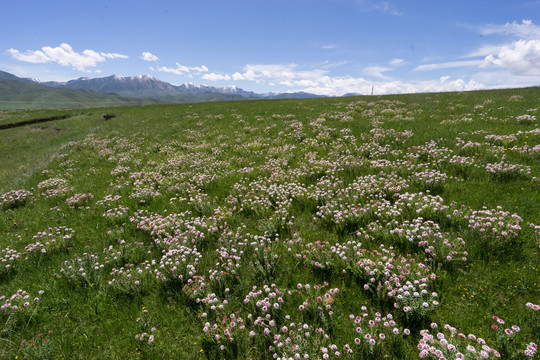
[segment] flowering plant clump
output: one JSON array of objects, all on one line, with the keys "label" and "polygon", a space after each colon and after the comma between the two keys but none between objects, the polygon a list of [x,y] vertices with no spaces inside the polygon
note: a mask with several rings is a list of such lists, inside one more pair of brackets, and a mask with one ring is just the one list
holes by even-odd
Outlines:
[{"label": "flowering plant clump", "polygon": [[119,266],[132,262],[136,262],[146,257],[148,253],[148,249],[143,242],[127,242],[123,239],[116,239],[117,245],[111,245],[108,247],[103,249],[102,256],[104,264],[109,264]]},{"label": "flowering plant clump", "polygon": [[[38,309],[40,298],[37,296],[33,296],[25,290],[19,289],[13,294],[9,296],[4,295],[0,296],[0,324],[4,324],[0,329],[0,334],[16,330],[20,326],[27,322]],[[40,296],[44,294],[44,290],[39,290],[38,295]]]},{"label": "flowering plant clump", "polygon": [[238,339],[245,328],[244,321],[241,317],[238,316],[238,312],[233,312],[229,313],[225,312],[221,312],[212,322],[206,322],[203,327],[204,339],[204,345],[209,353],[215,352],[219,348],[219,353],[227,358],[236,358],[238,347]]},{"label": "flowering plant clump", "polygon": [[420,216],[424,218],[436,218],[438,214],[443,213],[448,209],[448,205],[443,205],[444,200],[441,196],[435,195],[431,195],[429,189],[426,192],[397,194],[397,199],[394,205],[394,207],[398,209],[399,214],[403,214],[405,216],[416,217]]},{"label": "flowering plant clump", "polygon": [[31,239],[36,242],[28,244],[25,248],[24,254],[44,254],[48,252],[60,250],[68,245],[75,232],[74,229],[63,226],[50,228],[44,231],[39,232]]},{"label": "flowering plant clump", "polygon": [[182,286],[191,278],[196,274],[196,267],[202,255],[198,252],[196,247],[191,248],[182,245],[177,248],[172,248],[167,251],[163,250],[163,255],[159,263],[153,271],[156,278],[169,283],[178,283]]},{"label": "flowering plant clump", "polygon": [[161,196],[161,184],[163,180],[163,176],[156,172],[150,172],[142,171],[140,172],[134,172],[129,174],[129,178],[132,183],[132,188],[129,197],[137,201],[142,204],[150,201],[155,198]]},{"label": "flowering plant clump", "polygon": [[98,200],[96,203],[96,205],[102,205],[109,206],[109,207],[114,204],[115,204],[122,199],[122,196],[120,195],[106,195],[102,200]]},{"label": "flowering plant clump", "polygon": [[466,335],[462,333],[458,333],[457,329],[447,324],[441,330],[436,323],[431,323],[431,328],[437,334],[431,334],[429,330],[425,329],[419,332],[422,336],[418,344],[419,354],[419,358],[432,358],[439,359],[443,358],[468,359],[480,359],[497,358],[514,359],[531,358],[535,357],[537,350],[537,345],[532,342],[526,342],[519,338],[520,327],[516,325],[510,326],[506,326],[504,320],[496,316],[493,316],[494,324],[490,326],[494,334],[495,348],[488,346],[489,339],[486,340],[473,334]]},{"label": "flowering plant clump", "polygon": [[386,248],[382,244],[379,250],[370,251],[357,247],[352,247],[354,252],[347,257],[346,252],[341,252],[340,257],[346,258],[347,268],[363,285],[364,290],[369,291],[376,300],[382,305],[390,303],[396,309],[402,311],[401,315],[409,323],[414,323],[426,317],[429,312],[439,304],[437,300],[437,293],[428,291],[429,284],[437,278],[429,267],[417,261],[409,254],[405,256],[396,254],[393,247]]},{"label": "flowering plant clump", "polygon": [[18,351],[22,358],[37,359],[48,359],[52,358],[53,354],[53,341],[51,341],[50,337],[53,332],[54,331],[50,330],[46,333],[38,333],[35,337],[28,340],[23,340],[20,344]]},{"label": "flowering plant clump", "polygon": [[523,114],[525,115],[516,116],[515,118],[518,123],[525,123],[527,124],[532,123],[536,121],[536,116],[528,114]]},{"label": "flowering plant clump", "polygon": [[455,155],[450,158],[449,163],[450,164],[454,165],[455,167],[464,171],[468,169],[470,167],[478,167],[478,165],[476,165],[476,161],[474,157],[464,156]]},{"label": "flowering plant clump", "polygon": [[150,212],[146,210],[138,210],[130,217],[130,221],[136,224],[137,228],[150,234],[155,237],[154,242],[157,245],[166,249],[180,245],[198,245],[203,242],[208,241],[214,236],[218,234],[219,229],[224,227],[220,224],[220,220],[214,217],[208,217],[204,216],[198,217],[194,217],[190,211],[169,214],[168,216],[164,216]]},{"label": "flowering plant clump", "polygon": [[328,242],[320,241],[315,241],[317,242],[301,245],[302,251],[295,254],[297,257],[304,260],[305,265],[313,268],[314,270],[322,272],[330,272],[334,266],[333,261],[334,257],[330,250],[330,246]]},{"label": "flowering plant clump", "polygon": [[502,161],[497,163],[488,163],[485,167],[486,171],[491,174],[495,177],[499,179],[507,179],[519,177],[525,177],[531,174],[531,167],[527,165],[519,164],[514,164]]},{"label": "flowering plant clump", "polygon": [[442,187],[446,182],[449,177],[446,173],[435,170],[426,169],[422,171],[412,173],[411,176],[412,180],[418,183],[423,185],[425,188],[433,190],[442,188]]},{"label": "flowering plant clump", "polygon": [[202,302],[200,301],[205,301],[204,296],[206,294],[205,289],[207,285],[205,276],[198,275],[194,275],[193,278],[189,278],[184,286],[183,285],[182,291],[188,298],[192,304],[197,304]]},{"label": "flowering plant clump", "polygon": [[254,285],[251,291],[246,296],[243,301],[245,307],[253,314],[259,314],[268,320],[272,319],[271,326],[275,325],[275,322],[283,320],[283,305],[285,301],[286,295],[292,295],[292,291],[281,290],[274,284],[269,285],[271,286],[265,285],[261,289]]},{"label": "flowering plant clump", "polygon": [[37,185],[38,189],[42,191],[41,196],[48,198],[59,197],[66,196],[72,189],[68,184],[67,180],[61,177],[54,177],[41,182]]},{"label": "flowering plant clump", "polygon": [[66,199],[66,204],[70,206],[72,208],[80,208],[87,207],[90,203],[94,197],[94,195],[90,193],[79,193],[81,194],[76,194]]},{"label": "flowering plant clump", "polygon": [[94,254],[83,253],[80,257],[77,255],[72,259],[62,262],[60,269],[59,277],[62,278],[79,286],[92,286],[99,285],[103,276],[104,265],[100,264],[100,260],[98,256]]},{"label": "flowering plant clump", "polygon": [[339,292],[339,287],[327,289],[329,285],[326,281],[322,284],[313,285],[307,284],[297,284],[297,290],[292,292],[292,300],[299,304],[298,309],[303,320],[304,321],[309,321],[314,324],[321,327],[328,332],[332,330],[334,325],[334,312],[332,306],[336,300]]},{"label": "flowering plant clump", "polygon": [[[300,322],[291,322],[279,327],[272,328],[272,331],[266,335],[273,338],[272,344],[269,348],[272,354],[272,358],[277,359],[285,360],[293,358],[296,359],[328,359],[331,357],[340,357],[341,353],[338,349],[338,346],[332,343],[329,337],[322,328],[316,328],[309,324]],[[352,351],[349,346],[345,346],[343,352]]]},{"label": "flowering plant clump", "polygon": [[447,324],[441,328],[435,323],[431,323],[431,328],[434,333],[432,334],[428,328],[420,331],[422,337],[419,341],[417,346],[420,351],[419,358],[446,359],[477,359],[500,358],[501,354],[495,349],[487,345],[485,340],[472,334],[466,335],[462,333],[458,333],[457,329]]},{"label": "flowering plant clump", "polygon": [[396,219],[388,223],[383,227],[373,227],[375,235],[382,236],[387,235],[396,240],[404,240],[417,246],[423,250],[427,256],[426,261],[431,261],[435,260],[439,261],[448,262],[457,260],[461,262],[466,261],[468,253],[465,250],[465,241],[459,237],[453,237],[448,234],[441,231],[439,224],[431,220],[425,220],[420,216],[411,221],[407,220],[400,224]]},{"label": "flowering plant clump", "polygon": [[489,134],[491,135],[486,135],[484,138],[489,141],[490,141],[495,144],[500,144],[506,146],[515,141],[517,141],[517,137],[513,134],[507,135],[501,135]]},{"label": "flowering plant clump", "polygon": [[28,191],[24,189],[18,190],[12,190],[8,192],[1,195],[0,198],[0,205],[5,209],[14,208],[22,206],[32,199],[33,195],[32,192]]},{"label": "flowering plant clump", "polygon": [[520,224],[524,221],[518,214],[511,214],[507,211],[503,211],[499,205],[496,209],[488,209],[484,207],[483,210],[471,211],[463,216],[468,222],[468,226],[473,232],[475,237],[480,240],[481,244],[489,249],[496,250],[503,249],[510,241],[518,236],[522,229]]},{"label": "flowering plant clump", "polygon": [[496,345],[503,357],[511,359],[516,358],[520,358],[520,353],[529,358],[534,358],[537,351],[537,344],[530,342],[523,341],[519,335],[521,330],[519,326],[515,325],[510,326],[505,324],[505,321],[501,318],[497,316],[491,316],[495,323],[490,327],[495,333],[495,339]]},{"label": "flowering plant clump", "polygon": [[362,313],[359,315],[350,314],[349,318],[353,323],[355,334],[354,344],[359,348],[358,352],[362,353],[365,355],[374,354],[380,352],[386,347],[391,347],[393,342],[397,341],[399,338],[410,335],[410,330],[405,328],[401,328],[396,322],[390,313],[384,316],[379,312],[370,311],[366,306],[361,306]]},{"label": "flowering plant clump", "polygon": [[0,249],[0,279],[7,274],[13,271],[13,264],[19,259],[20,259],[22,254],[18,251],[14,249],[8,247],[4,249]]},{"label": "flowering plant clump", "polygon": [[120,220],[126,217],[126,215],[129,210],[129,208],[125,206],[121,205],[117,207],[106,210],[103,214],[103,218],[104,217],[111,220]]},{"label": "flowering plant clump", "polygon": [[142,308],[141,316],[136,319],[136,323],[139,325],[140,333],[135,334],[135,340],[142,343],[149,344],[153,344],[155,340],[156,327],[153,324],[147,309],[143,306]]},{"label": "flowering plant clump", "polygon": [[108,283],[112,288],[119,292],[133,295],[142,294],[153,277],[152,268],[152,263],[148,260],[136,266],[132,264],[128,263],[119,268],[113,268],[110,273],[111,279]]}]

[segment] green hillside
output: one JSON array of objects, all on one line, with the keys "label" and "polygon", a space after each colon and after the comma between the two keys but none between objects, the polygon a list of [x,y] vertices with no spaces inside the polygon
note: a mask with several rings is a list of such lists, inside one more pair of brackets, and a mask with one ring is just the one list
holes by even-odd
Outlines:
[{"label": "green hillside", "polygon": [[540,123],[540,88],[337,98],[236,101],[193,104],[112,107],[70,110],[0,111],[0,124],[55,117],[63,118],[0,131],[0,359],[373,359],[539,359],[536,350],[540,328]]},{"label": "green hillside", "polygon": [[0,109],[42,109],[65,108],[84,108],[102,106],[116,106],[139,105],[156,103],[156,101],[148,99],[135,99],[125,98],[112,94],[103,94],[78,90],[68,89],[52,88],[37,84],[20,80],[0,80]]}]

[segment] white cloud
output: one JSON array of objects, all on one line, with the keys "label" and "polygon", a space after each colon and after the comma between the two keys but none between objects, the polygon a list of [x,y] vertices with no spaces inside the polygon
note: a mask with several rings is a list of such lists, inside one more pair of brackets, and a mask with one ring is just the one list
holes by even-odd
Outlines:
[{"label": "white cloud", "polygon": [[482,67],[497,66],[507,68],[511,74],[518,75],[540,75],[540,40],[529,40],[527,41],[522,39],[511,44],[502,46],[496,54],[491,54],[486,57],[481,65]]},{"label": "white cloud", "polygon": [[287,81],[310,80],[316,79],[326,74],[327,70],[317,69],[313,69],[301,70],[299,66],[295,64],[249,64],[244,66],[242,73],[236,72],[232,75],[232,79],[237,81],[239,80],[254,81],[260,83],[266,81]]},{"label": "white cloud", "polygon": [[375,77],[383,79],[388,78],[387,76],[382,73],[389,71],[394,69],[392,68],[380,66],[370,66],[365,68],[362,71],[364,75]]},{"label": "white cloud", "polygon": [[362,73],[367,76],[372,77],[383,79],[389,79],[389,77],[383,73],[394,70],[398,67],[403,66],[406,62],[404,59],[396,58],[389,61],[388,63],[390,67],[386,66],[376,65],[369,66],[362,69]]},{"label": "white cloud", "polygon": [[517,76],[512,74],[504,68],[498,67],[492,67],[488,69],[484,69],[470,76],[480,83],[488,84],[490,87],[505,88],[536,86],[540,83],[540,75]]},{"label": "white cloud", "polygon": [[208,72],[209,70],[207,67],[203,65],[198,67],[192,67],[181,65],[181,64],[177,62],[176,64],[176,68],[174,68],[163,66],[158,68],[157,70],[161,72],[171,73],[173,74],[182,76],[183,75],[199,75],[204,72]]},{"label": "white cloud", "polygon": [[429,64],[420,65],[413,69],[415,71],[434,70],[459,67],[476,66],[480,66],[484,62],[481,60],[465,60],[463,61],[455,61],[439,63]]},{"label": "white cloud", "polygon": [[[224,75],[210,73],[203,76],[209,79],[217,79],[222,80],[248,81],[267,84],[271,86],[278,85],[290,88],[289,92],[302,91],[320,95],[339,96],[349,93],[370,94],[373,86],[375,94],[457,91],[484,89],[486,86],[474,80],[466,81],[462,79],[453,80],[448,76],[444,76],[435,80],[417,82],[391,81],[382,73],[394,69],[393,67],[373,66],[365,68],[364,73],[378,77],[377,81],[369,80],[363,77],[343,76],[330,76],[328,71],[323,69],[309,69],[305,66],[294,64],[249,64],[244,66],[242,72],[236,72],[228,78]],[[389,63],[398,66],[402,65],[406,62],[401,59],[393,59]],[[484,60],[474,60],[478,66]]]},{"label": "white cloud", "polygon": [[349,61],[343,60],[342,61],[334,62],[325,61],[325,62],[316,65],[322,69],[327,69],[331,68],[340,67],[349,63]]},{"label": "white cloud", "polygon": [[521,24],[516,22],[508,23],[503,25],[499,25],[491,24],[480,27],[479,32],[483,35],[501,34],[506,35],[512,35],[523,38],[527,39],[534,38],[540,38],[540,27],[536,25],[530,20],[522,20]]},{"label": "white cloud", "polygon": [[338,47],[335,45],[329,44],[331,45],[327,45],[320,47],[323,49],[334,49]]},{"label": "white cloud", "polygon": [[[129,57],[126,55],[114,53],[105,53],[101,52],[100,55],[106,58],[112,59],[116,59],[118,58],[122,59],[126,59]],[[84,55],[84,52],[83,53]]]},{"label": "white cloud", "polygon": [[14,59],[25,62],[34,63],[47,63],[52,62],[57,63],[63,66],[71,66],[80,71],[88,72],[87,68],[97,66],[97,63],[106,61],[106,59],[125,59],[129,56],[115,53],[111,53],[97,52],[93,50],[85,50],[81,53],[75,52],[69,44],[63,43],[57,47],[44,47],[40,50],[28,50],[24,53],[22,53],[18,50],[14,49],[9,49],[8,52]]},{"label": "white cloud", "polygon": [[393,59],[389,62],[390,65],[395,67],[400,66],[405,64],[407,62],[403,59],[397,58]]},{"label": "white cloud", "polygon": [[300,86],[301,87],[308,87],[317,86],[318,84],[318,82],[310,80],[297,80],[293,81],[280,81],[279,84],[282,85],[290,87]]},{"label": "white cloud", "polygon": [[212,81],[227,81],[231,79],[231,76],[230,76],[226,74],[222,74],[210,73],[208,74],[204,74],[202,77],[202,79]]},{"label": "white cloud", "polygon": [[480,57],[484,57],[488,55],[491,55],[495,53],[499,52],[503,45],[484,45],[464,56],[465,58]]},{"label": "white cloud", "polygon": [[142,60],[151,62],[155,61],[157,61],[160,59],[157,56],[149,52],[143,52],[141,58]]},{"label": "white cloud", "polygon": [[340,96],[348,93],[371,94],[372,85],[374,89],[374,94],[387,94],[406,93],[429,92],[457,91],[476,90],[486,88],[485,85],[473,80],[466,82],[462,79],[450,80],[450,77],[444,76],[436,80],[417,82],[390,81],[384,82],[375,82],[369,81],[363,78],[345,77],[332,77],[326,76],[319,79],[317,86],[308,87],[301,90],[307,92],[322,95]]}]

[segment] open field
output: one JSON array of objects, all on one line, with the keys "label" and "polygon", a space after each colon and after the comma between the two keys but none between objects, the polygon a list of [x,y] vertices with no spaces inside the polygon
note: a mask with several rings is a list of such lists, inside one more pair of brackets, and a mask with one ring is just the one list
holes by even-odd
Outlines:
[{"label": "open field", "polygon": [[[455,93],[214,103],[134,107],[0,112],[0,124],[67,115],[65,119],[0,130],[0,359],[254,359],[283,358],[406,359],[422,357],[436,359],[535,358],[540,331],[540,190],[540,88]],[[117,115],[105,121],[103,114]]]}]

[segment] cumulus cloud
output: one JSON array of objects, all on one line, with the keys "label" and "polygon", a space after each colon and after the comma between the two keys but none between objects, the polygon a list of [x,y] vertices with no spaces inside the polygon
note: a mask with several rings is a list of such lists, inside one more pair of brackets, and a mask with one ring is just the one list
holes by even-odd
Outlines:
[{"label": "cumulus cloud", "polygon": [[491,54],[485,57],[485,58],[481,65],[483,67],[495,66],[507,68],[511,74],[518,75],[540,75],[540,40],[525,40],[521,39],[508,45],[501,46],[496,54]]},{"label": "cumulus cloud", "polygon": [[511,35],[526,39],[535,38],[540,38],[540,27],[536,25],[530,20],[522,20],[521,24],[516,22],[507,23],[503,25],[491,24],[480,27],[479,32],[483,35],[490,35],[494,34]]},{"label": "cumulus cloud", "polygon": [[[242,71],[229,75],[208,73],[202,77],[207,79],[243,81],[250,81],[267,84],[272,86],[277,85],[289,87],[289,92],[302,91],[320,95],[339,96],[350,93],[371,94],[372,87],[374,87],[374,94],[381,94],[454,91],[475,90],[485,88],[486,86],[474,80],[466,81],[462,79],[451,79],[448,75],[429,81],[393,81],[386,77],[383,73],[405,63],[403,59],[394,59],[389,62],[395,67],[373,66],[364,69],[364,73],[379,79],[377,81],[369,80],[363,77],[345,76],[331,76],[327,70],[307,67],[294,64],[253,64],[245,65]],[[477,65],[484,60],[475,60]]]},{"label": "cumulus cloud", "polygon": [[231,79],[231,76],[230,76],[226,74],[208,73],[210,74],[204,74],[202,77],[202,79],[212,81],[227,81]]},{"label": "cumulus cloud", "polygon": [[181,64],[177,62],[176,64],[176,68],[169,67],[163,66],[158,68],[157,70],[161,72],[171,73],[177,75],[181,76],[184,75],[199,75],[204,72],[208,72],[209,70],[206,66],[202,65],[203,66],[188,67],[190,66],[181,65]]},{"label": "cumulus cloud", "polygon": [[[492,24],[481,27],[478,31],[484,35],[510,35],[521,38],[519,40],[500,44],[487,44],[483,45],[462,57],[469,60],[462,60],[439,63],[419,65],[414,70],[418,71],[427,70],[435,70],[459,67],[475,67],[481,69],[493,67],[505,71],[514,76],[535,76],[540,75],[540,27],[536,25],[530,20],[522,20],[521,23],[514,22],[501,25],[496,25]],[[483,59],[470,59],[479,57]]]},{"label": "cumulus cloud", "polygon": [[290,81],[291,83],[298,80],[313,80],[318,78],[327,73],[327,70],[317,69],[301,69],[297,64],[249,64],[243,67],[243,72],[236,72],[231,76],[233,80],[239,80],[254,81],[258,83],[266,81],[272,81],[283,82]]},{"label": "cumulus cloud", "polygon": [[88,72],[88,67],[96,67],[99,62],[104,62],[108,59],[127,59],[129,56],[115,53],[111,53],[97,52],[93,50],[85,50],[81,53],[75,52],[69,44],[63,43],[57,47],[51,47],[47,46],[35,51],[29,50],[23,53],[15,49],[9,49],[8,52],[14,59],[25,62],[34,63],[56,63],[63,66],[71,66],[80,71]]},{"label": "cumulus cloud", "polygon": [[152,61],[157,61],[160,59],[157,56],[149,52],[143,52],[141,56],[141,59],[145,61],[154,62]]},{"label": "cumulus cloud", "polygon": [[461,79],[451,80],[449,76],[444,76],[439,79],[435,80],[416,82],[388,81],[386,82],[375,82],[369,81],[363,78],[347,77],[332,77],[326,76],[318,80],[318,86],[308,87],[301,91],[322,95],[340,96],[348,93],[371,94],[372,85],[376,94],[389,94],[406,93],[429,92],[457,91],[476,90],[486,88],[485,85],[473,80],[467,82]]}]

